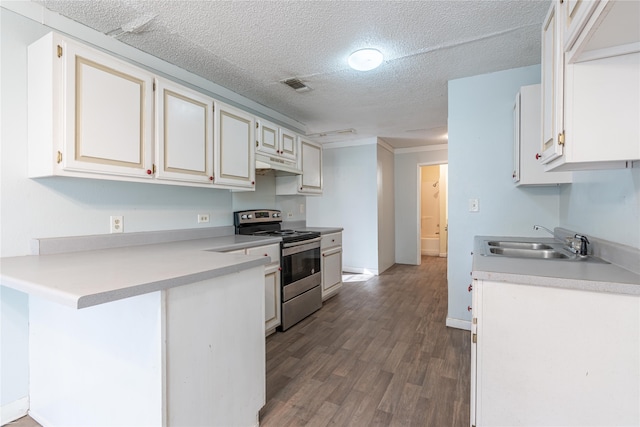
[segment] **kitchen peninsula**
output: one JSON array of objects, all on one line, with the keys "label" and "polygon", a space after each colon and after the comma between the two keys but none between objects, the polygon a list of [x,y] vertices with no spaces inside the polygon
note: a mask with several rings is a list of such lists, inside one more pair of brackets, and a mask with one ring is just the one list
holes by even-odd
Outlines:
[{"label": "kitchen peninsula", "polygon": [[[280,242],[276,239],[232,235],[131,246],[109,247],[103,243],[114,239],[114,235],[76,237],[74,252],[54,253],[1,259],[1,284],[29,294],[30,415],[44,426],[79,425],[134,425],[138,426],[185,425],[257,425],[259,410],[265,403],[264,269],[269,257],[219,253],[224,251]],[[67,247],[66,239],[58,239],[52,246]],[[107,248],[87,250],[87,246]]]}]

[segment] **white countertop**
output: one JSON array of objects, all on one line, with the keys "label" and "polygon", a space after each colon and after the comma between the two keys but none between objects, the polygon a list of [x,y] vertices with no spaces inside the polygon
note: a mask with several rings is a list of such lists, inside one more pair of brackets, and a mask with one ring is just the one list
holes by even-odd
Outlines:
[{"label": "white countertop", "polygon": [[580,261],[582,260],[570,261],[547,259],[530,259],[499,256],[485,256],[483,246],[485,240],[518,241],[527,241],[545,243],[559,243],[552,238],[513,237],[495,236],[476,236],[474,242],[472,277],[476,279],[499,281],[540,286],[568,288],[599,292],[640,295],[640,275],[611,263]]},{"label": "white countertop", "polygon": [[0,259],[0,284],[36,296],[78,309],[204,280],[229,274],[269,263],[270,257],[220,253],[236,249],[280,243],[281,238],[229,235],[218,237],[154,244],[46,255],[34,255],[4,258]]}]

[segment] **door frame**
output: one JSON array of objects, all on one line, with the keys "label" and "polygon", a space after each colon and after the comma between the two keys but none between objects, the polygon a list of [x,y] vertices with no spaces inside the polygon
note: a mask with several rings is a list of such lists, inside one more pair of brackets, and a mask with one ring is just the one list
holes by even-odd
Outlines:
[{"label": "door frame", "polygon": [[[417,259],[416,260],[416,265],[421,265],[421,195],[422,191],[421,172],[421,167],[428,166],[435,166],[448,165],[448,161],[434,161],[432,162],[422,162],[417,164],[416,173],[416,181],[417,185],[416,198],[416,213],[415,217],[416,223],[416,252]],[[446,196],[448,200],[449,191],[447,186]],[[447,248],[448,246],[448,232],[447,234]]]}]

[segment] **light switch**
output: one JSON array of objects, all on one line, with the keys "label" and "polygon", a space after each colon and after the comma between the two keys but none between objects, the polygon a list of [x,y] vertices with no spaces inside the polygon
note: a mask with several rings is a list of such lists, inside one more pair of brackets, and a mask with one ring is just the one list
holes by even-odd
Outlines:
[{"label": "light switch", "polygon": [[478,212],[479,210],[479,199],[469,199],[469,212]]}]

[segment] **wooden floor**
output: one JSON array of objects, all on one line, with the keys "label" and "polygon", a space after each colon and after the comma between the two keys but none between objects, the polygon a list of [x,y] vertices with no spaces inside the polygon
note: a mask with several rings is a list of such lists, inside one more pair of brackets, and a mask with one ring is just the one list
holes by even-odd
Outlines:
[{"label": "wooden floor", "polygon": [[423,257],[421,266],[396,265],[381,275],[359,283],[345,283],[340,293],[326,302],[321,310],[285,332],[270,336],[267,340],[267,402],[260,415],[260,425],[264,427],[303,426],[469,426],[470,348],[469,332],[445,327],[447,304],[446,258]]},{"label": "wooden floor", "polygon": [[[278,332],[267,339],[267,402],[260,414],[260,426],[265,427],[308,426],[469,426],[470,348],[469,332],[445,327],[447,304],[446,258],[423,257],[421,266],[396,265],[381,275],[362,282],[345,283],[339,294],[325,302],[321,310],[283,333]],[[29,416],[8,425],[18,427],[39,427]]]}]

